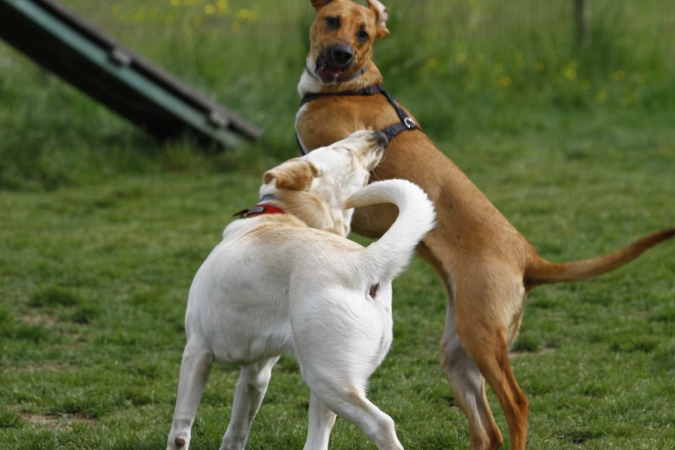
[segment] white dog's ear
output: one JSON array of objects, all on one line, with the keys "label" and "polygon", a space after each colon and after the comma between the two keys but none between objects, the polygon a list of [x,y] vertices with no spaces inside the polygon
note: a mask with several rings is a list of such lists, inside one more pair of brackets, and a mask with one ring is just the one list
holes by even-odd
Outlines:
[{"label": "white dog's ear", "polygon": [[275,179],[277,189],[286,189],[300,191],[309,188],[314,178],[320,175],[321,171],[313,163],[301,158],[295,158],[283,163],[279,166],[266,172],[263,177],[263,184],[269,184]]},{"label": "white dog's ear", "polygon": [[377,0],[367,0],[370,8],[375,14],[376,18],[377,33],[377,37],[380,38],[384,36],[389,34],[389,30],[387,29],[386,24],[388,20],[388,11],[384,4]]},{"label": "white dog's ear", "polygon": [[332,1],[333,0],[311,0],[312,5],[317,11]]}]

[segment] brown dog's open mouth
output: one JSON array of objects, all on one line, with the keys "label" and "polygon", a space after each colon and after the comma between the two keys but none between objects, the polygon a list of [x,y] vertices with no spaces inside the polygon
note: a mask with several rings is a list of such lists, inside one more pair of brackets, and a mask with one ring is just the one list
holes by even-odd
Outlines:
[{"label": "brown dog's open mouth", "polygon": [[346,71],[347,67],[332,64],[328,64],[325,58],[319,57],[316,62],[315,73],[321,80],[324,84],[331,84],[337,82],[339,78],[343,76]]}]

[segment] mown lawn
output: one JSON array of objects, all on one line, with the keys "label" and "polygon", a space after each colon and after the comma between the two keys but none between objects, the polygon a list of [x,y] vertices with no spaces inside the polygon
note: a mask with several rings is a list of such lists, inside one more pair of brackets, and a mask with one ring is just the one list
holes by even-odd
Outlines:
[{"label": "mown lawn", "polygon": [[[190,281],[235,211],[254,203],[263,170],[296,153],[291,130],[298,99],[294,86],[303,63],[306,30],[312,17],[309,2],[205,2],[197,0],[130,2],[68,0],[71,5],[266,129],[267,142],[219,155],[200,155],[189,142],[158,144],[55,79],[43,76],[24,58],[0,44],[0,449],[155,449],[164,447],[171,419],[184,336],[183,315]],[[376,48],[388,87],[411,108],[433,138],[547,259],[561,261],[588,257],[611,251],[646,233],[675,226],[675,88],[671,40],[674,8],[659,2],[595,2],[600,13],[595,52],[579,55],[571,48],[571,25],[559,19],[566,10],[557,4],[539,8],[530,0],[510,9],[495,2],[411,2],[400,0],[387,2],[393,15],[392,34]],[[630,266],[588,282],[538,288],[531,296],[512,360],[517,379],[531,402],[529,449],[675,449],[675,244],[671,242],[652,250]],[[441,285],[429,268],[418,260],[394,283],[395,340],[390,354],[372,379],[369,397],[395,420],[405,448],[426,450],[468,448],[468,426],[443,377],[438,362],[438,345],[443,327],[445,300]],[[291,356],[278,363],[247,449],[301,449],[306,431],[308,391]],[[238,368],[215,366],[193,430],[193,448],[218,448],[228,420]],[[374,449],[357,428],[339,420],[330,439],[334,449]],[[506,426],[498,404],[490,392],[492,408],[504,434]]]}]

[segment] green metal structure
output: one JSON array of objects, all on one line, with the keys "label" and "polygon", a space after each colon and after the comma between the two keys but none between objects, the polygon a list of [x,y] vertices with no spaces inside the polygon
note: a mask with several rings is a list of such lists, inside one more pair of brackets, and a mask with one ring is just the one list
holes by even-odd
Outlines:
[{"label": "green metal structure", "polygon": [[95,26],[83,20],[54,0],[0,0],[0,37],[42,66],[160,139],[165,140],[175,138],[187,132],[196,136],[199,142],[220,147],[231,147],[240,142],[241,138],[256,140],[262,138],[262,132],[230,111],[191,89],[169,73],[133,52]]}]

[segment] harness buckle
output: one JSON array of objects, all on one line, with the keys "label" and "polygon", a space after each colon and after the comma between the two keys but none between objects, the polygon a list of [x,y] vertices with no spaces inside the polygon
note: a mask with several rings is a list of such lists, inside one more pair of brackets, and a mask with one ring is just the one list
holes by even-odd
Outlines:
[{"label": "harness buckle", "polygon": [[408,128],[406,129],[412,129],[416,127],[416,123],[409,117],[406,117],[403,121],[404,125]]}]

